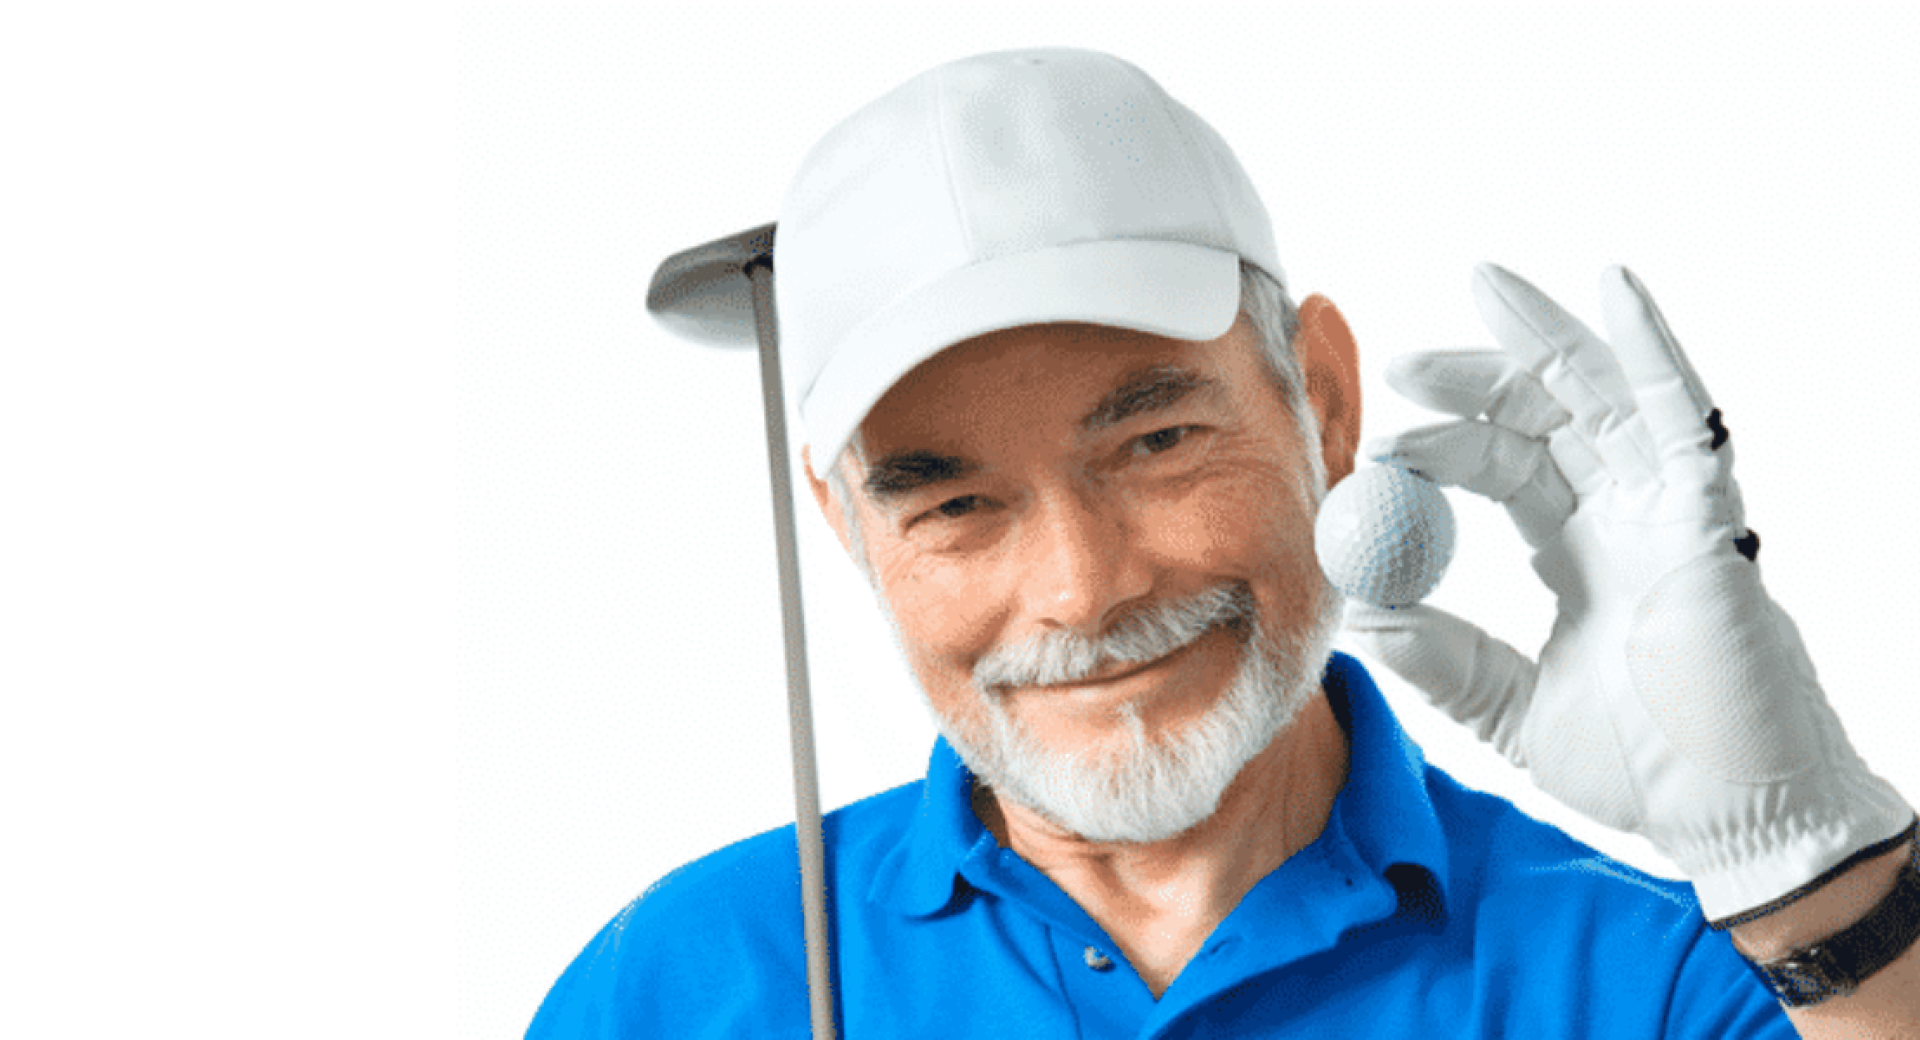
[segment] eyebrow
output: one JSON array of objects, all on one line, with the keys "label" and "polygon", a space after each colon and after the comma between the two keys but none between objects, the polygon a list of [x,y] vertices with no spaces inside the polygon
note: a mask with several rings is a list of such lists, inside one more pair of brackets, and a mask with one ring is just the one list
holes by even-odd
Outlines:
[{"label": "eyebrow", "polygon": [[963,479],[978,471],[980,464],[963,458],[922,450],[912,450],[887,454],[869,469],[863,486],[871,499],[884,505],[891,504],[927,487]]},{"label": "eyebrow", "polygon": [[1218,392],[1221,386],[1217,380],[1179,366],[1162,365],[1131,372],[1080,421],[1080,428],[1085,433],[1096,433],[1136,416],[1168,409],[1196,391]]},{"label": "eyebrow", "polygon": [[[1078,422],[1082,434],[1094,434],[1140,415],[1167,410],[1197,391],[1216,393],[1222,388],[1217,380],[1179,366],[1161,365],[1130,372]],[[980,464],[967,458],[925,450],[908,450],[887,454],[870,467],[863,485],[871,500],[887,506],[927,488],[964,479],[980,471]]]}]

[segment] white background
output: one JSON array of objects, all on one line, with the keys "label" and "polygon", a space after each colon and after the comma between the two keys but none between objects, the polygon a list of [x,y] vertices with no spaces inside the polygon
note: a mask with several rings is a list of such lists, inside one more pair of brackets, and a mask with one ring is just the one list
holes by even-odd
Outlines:
[{"label": "white background", "polygon": [[[1435,420],[1388,391],[1379,373],[1401,351],[1487,344],[1466,287],[1474,262],[1502,262],[1597,325],[1596,277],[1624,261],[1649,285],[1726,416],[1769,590],[1798,622],[1832,699],[1868,762],[1918,798],[1910,517],[1920,211],[1913,198],[1920,34],[1906,17],[1827,4],[1805,11],[1365,9],[1353,12],[1025,4],[787,11],[741,5],[358,14],[98,11],[0,22],[0,110],[7,132],[0,277],[0,766],[5,812],[5,1035],[92,1036],[190,1024],[200,1035],[516,1037],[566,963],[619,908],[673,866],[792,818],[777,594],[755,361],[674,341],[644,314],[645,281],[667,254],[775,218],[786,182],[812,141],[860,105],[931,65],[979,51],[1044,44],[1101,48],[1136,62],[1223,133],[1265,196],[1292,289],[1338,302],[1360,340],[1367,437]],[[866,593],[816,514],[801,514],[824,802],[834,807],[920,776],[933,736]],[[1463,547],[1433,602],[1536,649],[1553,611],[1502,511],[1454,492]],[[1670,873],[1644,846],[1573,819],[1381,670],[1375,676],[1432,761],[1639,866]]]}]

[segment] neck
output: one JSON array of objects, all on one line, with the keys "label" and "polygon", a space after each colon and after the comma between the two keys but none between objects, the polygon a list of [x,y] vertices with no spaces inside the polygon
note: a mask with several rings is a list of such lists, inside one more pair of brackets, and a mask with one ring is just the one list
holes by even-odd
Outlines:
[{"label": "neck", "polygon": [[975,811],[994,836],[1052,879],[1110,934],[1145,977],[1144,961],[1155,965],[1160,984],[1149,978],[1157,997],[1174,973],[1259,880],[1320,835],[1347,772],[1348,742],[1322,689],[1228,787],[1215,814],[1185,833],[1154,843],[1089,842],[1054,825],[1031,811],[977,784],[974,794]]}]

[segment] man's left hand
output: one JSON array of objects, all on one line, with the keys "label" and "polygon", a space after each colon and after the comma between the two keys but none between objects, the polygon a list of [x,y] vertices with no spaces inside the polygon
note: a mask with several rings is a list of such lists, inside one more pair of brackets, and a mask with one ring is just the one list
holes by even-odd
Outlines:
[{"label": "man's left hand", "polygon": [[1347,622],[1362,647],[1529,773],[1543,790],[1601,823],[1643,835],[1689,874],[1707,918],[1723,924],[1766,909],[1827,875],[1857,852],[1900,833],[1914,821],[1913,808],[1858,758],[1822,691],[1797,629],[1761,586],[1756,537],[1746,527],[1730,441],[1711,400],[1643,286],[1622,267],[1607,270],[1601,288],[1609,344],[1523,280],[1489,263],[1475,271],[1473,294],[1501,350],[1416,353],[1395,361],[1388,383],[1415,402],[1461,417],[1369,445],[1365,453],[1502,502],[1534,550],[1533,567],[1558,599],[1558,619],[1536,662],[1457,617],[1424,605],[1389,610],[1350,603]]}]

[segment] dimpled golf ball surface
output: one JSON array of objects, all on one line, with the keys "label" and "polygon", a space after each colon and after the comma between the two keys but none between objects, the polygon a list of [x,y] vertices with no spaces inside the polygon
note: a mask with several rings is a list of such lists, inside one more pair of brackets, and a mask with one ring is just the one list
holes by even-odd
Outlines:
[{"label": "dimpled golf ball surface", "polygon": [[1455,542],[1455,521],[1443,491],[1433,482],[1393,465],[1381,465],[1357,471],[1332,488],[1324,500],[1315,524],[1315,550],[1324,573],[1345,595],[1380,607],[1391,608],[1416,604],[1437,586],[1451,560]]}]

